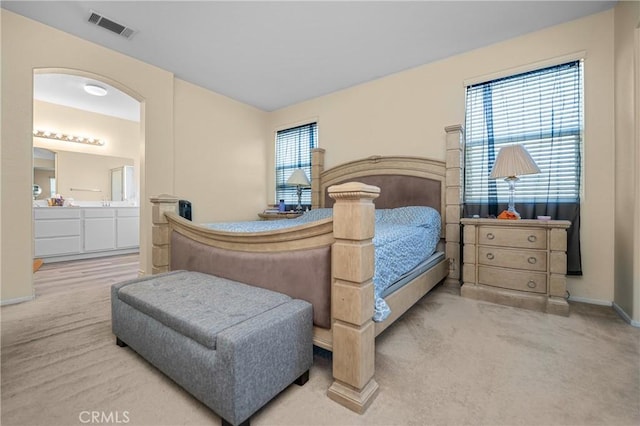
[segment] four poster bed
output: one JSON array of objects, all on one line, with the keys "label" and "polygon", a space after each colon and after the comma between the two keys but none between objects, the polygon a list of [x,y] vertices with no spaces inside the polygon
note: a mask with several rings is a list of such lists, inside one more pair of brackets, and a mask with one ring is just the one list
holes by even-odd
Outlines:
[{"label": "four poster bed", "polygon": [[[204,224],[195,224],[177,215],[177,198],[169,196],[153,197],[153,274],[181,269],[202,272],[277,291],[312,303],[314,314],[314,344],[333,352],[333,383],[328,391],[328,397],[361,414],[372,401],[378,389],[374,376],[375,338],[437,284],[444,280],[459,285],[460,187],[460,126],[447,127],[447,162],[417,157],[371,157],[324,170],[324,149],[314,149],[312,167],[312,212],[330,212],[308,221],[287,220],[289,226],[254,232],[235,232]],[[419,268],[404,276],[402,285],[397,289],[380,293],[374,282],[376,255],[375,238],[381,239],[374,229],[384,229],[383,218],[400,217],[402,221],[414,221],[414,212],[437,211],[437,231],[435,253],[441,252],[440,256],[429,256],[430,263],[420,261]],[[374,294],[391,310],[374,322]],[[432,227],[419,222],[417,228]]]}]

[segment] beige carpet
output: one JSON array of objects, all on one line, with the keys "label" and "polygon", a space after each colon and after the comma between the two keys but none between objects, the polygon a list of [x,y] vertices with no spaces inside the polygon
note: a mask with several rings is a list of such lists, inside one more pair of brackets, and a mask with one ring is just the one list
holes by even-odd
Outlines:
[{"label": "beige carpet", "polygon": [[[640,330],[627,325],[609,308],[572,303],[570,318],[548,315],[465,299],[445,288],[437,288],[377,339],[376,377],[381,389],[379,395],[364,415],[357,415],[329,400],[324,394],[331,382],[330,354],[317,350],[310,380],[304,387],[291,386],[252,418],[255,425],[640,425]],[[84,269],[78,267],[63,277],[69,284],[57,289],[52,280],[40,285],[36,301],[2,307],[1,425],[6,426],[108,424],[150,425],[219,425],[218,417],[126,347],[117,348],[110,330],[109,283],[117,279],[88,278]],[[102,266],[122,279],[135,274],[135,265],[128,274],[121,267]],[[62,273],[45,264],[38,274]],[[88,422],[97,412],[99,422]]]}]

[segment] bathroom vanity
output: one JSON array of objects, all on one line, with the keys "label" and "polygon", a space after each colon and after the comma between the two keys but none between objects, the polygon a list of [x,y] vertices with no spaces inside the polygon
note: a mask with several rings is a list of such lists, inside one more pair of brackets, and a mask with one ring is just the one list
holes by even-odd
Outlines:
[{"label": "bathroom vanity", "polygon": [[35,245],[33,257],[43,259],[45,263],[139,252],[139,207],[127,206],[97,206],[95,207],[33,207]]}]

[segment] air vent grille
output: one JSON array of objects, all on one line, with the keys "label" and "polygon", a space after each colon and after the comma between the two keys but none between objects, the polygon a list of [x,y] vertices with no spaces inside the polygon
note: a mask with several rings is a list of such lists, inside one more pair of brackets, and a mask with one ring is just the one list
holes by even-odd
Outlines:
[{"label": "air vent grille", "polygon": [[133,29],[126,27],[125,27],[121,33],[120,33],[123,37],[128,38],[132,37],[135,31]]},{"label": "air vent grille", "polygon": [[92,10],[88,20],[88,22],[96,25],[129,39],[133,36],[136,31],[131,28],[116,22]]},{"label": "air vent grille", "polygon": [[90,23],[97,24],[101,17],[100,15],[94,12],[92,12],[88,20]]}]

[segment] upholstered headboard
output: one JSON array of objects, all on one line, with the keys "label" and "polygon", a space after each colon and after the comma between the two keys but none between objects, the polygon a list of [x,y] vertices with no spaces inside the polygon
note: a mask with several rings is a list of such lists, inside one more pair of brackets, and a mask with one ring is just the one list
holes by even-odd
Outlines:
[{"label": "upholstered headboard", "polygon": [[[357,181],[381,188],[380,196],[374,200],[376,208],[383,209],[388,209],[411,205],[420,206],[428,206],[440,211],[442,198],[440,181],[416,176],[398,175],[373,175],[358,177]],[[325,191],[324,207],[332,207],[334,202]],[[351,180],[347,180],[343,182],[337,182],[336,184],[344,183]]]},{"label": "upholstered headboard", "polygon": [[444,162],[419,157],[401,156],[382,157],[374,156],[340,165],[330,169],[324,170],[324,150],[317,149],[313,151],[312,182],[312,201],[313,207],[329,207],[333,206],[333,200],[328,197],[328,187],[354,181],[376,186],[381,189],[380,196],[374,200],[376,208],[393,208],[414,205],[434,207],[441,214],[443,234],[446,221],[445,196],[445,183],[446,167]]}]

